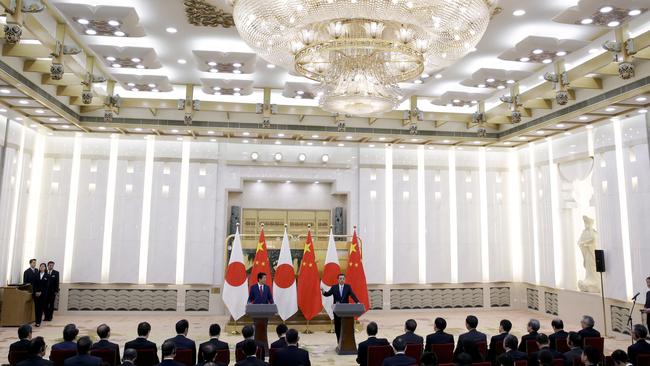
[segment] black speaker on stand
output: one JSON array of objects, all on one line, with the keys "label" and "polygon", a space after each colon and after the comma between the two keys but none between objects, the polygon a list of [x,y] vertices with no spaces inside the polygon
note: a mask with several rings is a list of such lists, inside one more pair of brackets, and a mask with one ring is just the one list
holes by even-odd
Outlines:
[{"label": "black speaker on stand", "polygon": [[606,314],[606,305],[604,293],[603,273],[605,272],[605,257],[604,250],[596,249],[594,255],[595,253],[595,259],[596,271],[600,274],[601,292],[601,298],[602,302],[603,314],[604,328],[605,336],[607,336],[608,332]]}]

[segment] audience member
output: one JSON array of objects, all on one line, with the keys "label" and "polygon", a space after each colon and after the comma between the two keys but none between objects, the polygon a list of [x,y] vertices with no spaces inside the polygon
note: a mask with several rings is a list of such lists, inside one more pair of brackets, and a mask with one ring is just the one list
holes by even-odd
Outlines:
[{"label": "audience member", "polygon": [[153,350],[154,359],[154,363],[157,364],[159,363],[159,359],[157,353],[157,345],[147,339],[149,335],[151,330],[151,325],[147,322],[142,322],[138,324],[137,331],[138,337],[135,339],[126,343],[124,347],[125,349],[129,348],[137,351],[142,350]]},{"label": "audience member", "polygon": [[438,359],[436,354],[432,352],[426,351],[424,351],[421,357],[420,362],[420,366],[438,366]]},{"label": "audience member", "polygon": [[460,353],[464,352],[465,344],[469,342],[473,343],[480,342],[487,342],[487,338],[485,334],[480,332],[476,329],[478,325],[478,318],[472,315],[468,315],[466,319],[466,329],[469,331],[460,335],[458,339],[458,343],[456,349],[454,353],[454,358],[456,359]]},{"label": "audience member", "polygon": [[567,339],[568,347],[569,345],[570,350],[564,353],[565,366],[573,366],[574,360],[580,358],[582,354],[582,350],[581,346],[582,342],[582,339],[579,333],[575,332],[569,332]]},{"label": "audience member", "polygon": [[137,352],[135,349],[129,348],[125,348],[123,356],[123,362],[120,366],[133,366],[137,357]]},{"label": "audience member", "polygon": [[286,337],[286,333],[288,329],[287,325],[283,323],[281,323],[276,326],[276,333],[278,337],[278,340],[274,341],[270,346],[270,348],[283,348],[287,346]]},{"label": "audience member", "polygon": [[113,350],[115,355],[115,359],[114,364],[117,365],[120,363],[120,352],[119,345],[109,341],[110,335],[110,328],[107,324],[102,324],[98,326],[96,331],[98,336],[100,340],[92,345],[91,349],[108,349]]},{"label": "audience member", "polygon": [[628,351],[627,352],[629,363],[636,365],[637,363],[637,358],[639,354],[650,354],[650,343],[648,343],[646,339],[648,335],[648,329],[644,325],[640,324],[636,324],[633,328],[633,332],[632,336],[633,338],[634,344],[628,347]]},{"label": "audience member", "polygon": [[366,327],[366,331],[368,336],[367,340],[363,341],[359,343],[356,361],[360,366],[367,366],[368,348],[370,346],[383,346],[390,345],[387,339],[383,338],[377,338],[376,336],[378,332],[378,326],[376,322],[370,322]]},{"label": "audience member", "polygon": [[32,338],[32,328],[29,324],[25,324],[21,326],[17,330],[19,340],[11,344],[9,348],[9,352],[28,352],[30,347],[30,342]]},{"label": "audience member", "polygon": [[434,320],[434,332],[426,336],[426,343],[425,350],[430,351],[433,344],[454,344],[454,339],[453,335],[444,332],[447,326],[447,321],[443,318],[439,317]]},{"label": "audience member", "polygon": [[535,357],[530,361],[534,361],[535,364],[541,366],[552,366],[554,358],[554,357],[551,350],[547,347],[548,348],[542,349],[538,352],[535,353]]},{"label": "audience member", "polygon": [[287,347],[281,349],[276,352],[274,359],[274,365],[286,365],[307,366],[311,366],[311,364],[308,351],[305,350],[298,347],[299,335],[297,330],[293,329],[289,329],[286,334]]},{"label": "audience member", "polygon": [[455,364],[457,366],[471,366],[472,364],[472,357],[468,354],[464,352],[460,353],[456,359]]},{"label": "audience member", "polygon": [[64,366],[101,366],[102,362],[101,358],[89,355],[89,352],[92,345],[91,339],[87,336],[82,336],[77,341],[77,355],[66,359],[64,362]]},{"label": "audience member", "polygon": [[258,341],[254,340],[254,329],[252,325],[247,325],[242,328],[242,335],[244,340],[237,343],[235,347],[236,353],[239,348],[243,350],[243,346],[246,340],[252,340],[256,343],[257,347],[261,349],[260,359],[264,361],[265,355],[265,349],[264,344]]},{"label": "audience member", "polygon": [[530,357],[528,366],[537,366],[539,358],[541,353],[548,351],[552,359],[563,359],[563,354],[557,351],[550,348],[550,344],[549,337],[542,333],[538,334],[536,342],[539,350],[536,352],[532,353]]},{"label": "audience member", "polygon": [[214,364],[218,366],[226,366],[226,364],[216,361],[215,359],[218,350],[214,344],[208,342],[204,342],[199,348],[199,356],[200,362],[195,366],[205,366],[209,364]]},{"label": "audience member", "polygon": [[172,340],[165,340],[161,346],[161,352],[162,360],[158,366],[185,366],[178,362],[174,361],[176,354],[176,343]]},{"label": "audience member", "polygon": [[487,360],[494,363],[499,355],[500,357],[500,352],[498,352],[499,345],[503,345],[503,341],[510,331],[512,327],[512,323],[506,319],[502,319],[499,324],[499,334],[491,337],[488,351]]},{"label": "audience member", "polygon": [[417,322],[413,319],[409,319],[405,322],[404,329],[405,333],[397,337],[401,337],[407,345],[410,344],[424,344],[424,338],[414,333],[417,327]]},{"label": "audience member", "polygon": [[530,339],[530,341],[536,341],[539,329],[540,329],[540,324],[539,320],[535,319],[530,319],[527,325],[527,330],[528,334],[522,336],[521,341],[518,350],[522,352],[528,352],[527,347],[527,343]]},{"label": "audience member", "polygon": [[580,344],[584,347],[584,342],[585,338],[597,338],[601,336],[599,331],[594,328],[595,323],[594,318],[588,315],[584,315],[581,321],[581,325],[582,329],[578,332],[580,335],[582,340]]},{"label": "audience member", "polygon": [[505,353],[496,358],[498,359],[496,361],[496,362],[498,366],[514,366],[514,360],[506,354]]},{"label": "audience member", "polygon": [[173,341],[175,345],[175,350],[188,349],[192,350],[192,362],[195,363],[197,358],[196,351],[196,346],[195,342],[187,337],[188,332],[189,328],[189,322],[185,319],[183,319],[178,321],[175,325],[175,330],[177,334],[175,337],[168,339],[168,341]]},{"label": "audience member", "polygon": [[479,362],[483,362],[484,360],[484,356],[480,351],[479,347],[477,343],[470,340],[465,340],[463,345],[464,351],[463,353],[469,354],[472,359],[472,362],[476,363]]},{"label": "audience member", "polygon": [[18,363],[17,366],[53,366],[53,362],[49,360],[44,359],[45,354],[46,350],[46,345],[43,337],[39,336],[31,339],[28,350],[29,354],[28,358]]},{"label": "audience member", "polygon": [[628,355],[623,350],[617,349],[611,355],[612,360],[614,364],[614,366],[628,366],[630,365]]},{"label": "audience member", "polygon": [[63,329],[63,342],[57,343],[52,346],[52,350],[77,350],[77,345],[75,342],[75,340],[79,332],[79,331],[75,324],[67,324]]},{"label": "audience member", "polygon": [[397,338],[393,340],[392,345],[395,352],[395,355],[387,358],[383,360],[382,366],[410,366],[416,363],[415,359],[406,355],[405,356],[406,343],[401,337],[397,337]]},{"label": "audience member", "polygon": [[592,366],[597,365],[600,363],[601,359],[600,351],[596,348],[592,346],[585,346],[581,356],[581,360],[584,365],[587,366]]},{"label": "audience member", "polygon": [[566,340],[569,334],[564,330],[564,325],[562,320],[558,318],[552,320],[551,325],[553,329],[553,334],[549,335],[549,344],[551,349],[555,350],[559,349],[557,347],[558,342],[563,342],[561,343],[566,344]]},{"label": "audience member", "polygon": [[256,354],[258,347],[259,347],[257,342],[251,338],[248,338],[241,342],[241,348],[246,356],[244,360],[237,362],[235,366],[267,366],[269,364],[260,359],[257,359]]},{"label": "audience member", "polygon": [[503,343],[505,352],[504,354],[512,359],[514,361],[525,360],[529,359],[527,353],[520,351],[517,346],[518,345],[518,341],[517,337],[509,333],[504,339]]},{"label": "audience member", "polygon": [[227,350],[229,347],[228,343],[223,341],[219,340],[221,330],[220,325],[215,323],[210,325],[209,329],[209,333],[210,339],[205,342],[200,344],[199,349],[199,357],[198,362],[201,363],[205,361],[212,361],[212,359],[208,360],[208,359],[203,358],[201,350],[204,346],[210,344],[214,346],[215,352],[215,356],[218,350]]}]

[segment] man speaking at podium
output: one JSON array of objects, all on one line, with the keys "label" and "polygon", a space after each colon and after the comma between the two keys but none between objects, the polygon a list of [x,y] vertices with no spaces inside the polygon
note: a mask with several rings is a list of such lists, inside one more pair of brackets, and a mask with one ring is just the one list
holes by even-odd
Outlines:
[{"label": "man speaking at podium", "polygon": [[248,304],[272,304],[274,303],[270,288],[266,283],[267,274],[263,272],[259,272],[257,276],[258,283],[250,288],[249,293]]},{"label": "man speaking at podium", "polygon": [[[338,275],[338,284],[333,286],[327,291],[324,291],[321,287],[321,292],[324,297],[334,296],[333,302],[334,304],[341,303],[349,303],[349,299],[351,296],[355,303],[360,303],[357,297],[352,290],[351,286],[349,284],[345,284],[345,275],[342,273]],[[338,341],[340,337],[341,323],[341,318],[334,314],[335,330],[336,336]]]}]

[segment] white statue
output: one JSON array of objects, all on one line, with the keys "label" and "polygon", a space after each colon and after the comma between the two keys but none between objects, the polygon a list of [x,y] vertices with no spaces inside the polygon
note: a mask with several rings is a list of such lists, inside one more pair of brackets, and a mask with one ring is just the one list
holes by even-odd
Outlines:
[{"label": "white statue", "polygon": [[583,216],[584,228],[578,241],[578,245],[582,253],[583,259],[583,264],[585,271],[585,279],[578,281],[578,286],[581,291],[586,292],[599,292],[600,288],[596,270],[595,251],[597,244],[597,231],[593,228],[594,220],[585,215]]}]

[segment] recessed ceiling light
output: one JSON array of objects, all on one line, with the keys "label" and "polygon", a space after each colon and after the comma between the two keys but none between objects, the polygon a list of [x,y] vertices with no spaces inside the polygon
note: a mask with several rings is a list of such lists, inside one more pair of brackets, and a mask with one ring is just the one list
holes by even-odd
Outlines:
[{"label": "recessed ceiling light", "polygon": [[368,145],[370,148],[374,148],[376,146],[374,144],[370,144]]},{"label": "recessed ceiling light", "polygon": [[442,78],[442,74],[437,74],[433,77],[435,77],[435,79],[439,79]]},{"label": "recessed ceiling light", "polygon": [[242,94],[238,92],[236,92],[232,94],[234,95],[232,96],[239,96]]},{"label": "recessed ceiling light", "polygon": [[325,154],[324,153],[321,157],[321,161],[324,163],[327,163],[329,160],[329,155]]},{"label": "recessed ceiling light", "polygon": [[153,88],[152,87],[151,92],[159,92],[159,89],[155,88]]},{"label": "recessed ceiling light", "polygon": [[519,140],[523,140],[521,141],[527,140],[527,137],[523,136],[519,137]]},{"label": "recessed ceiling light", "polygon": [[616,27],[620,25],[620,22],[618,21],[612,21],[607,24],[609,28],[610,27]]},{"label": "recessed ceiling light", "polygon": [[138,88],[132,88],[131,91],[136,92],[140,91],[139,90]]},{"label": "recessed ceiling light", "polygon": [[558,51],[557,53],[556,51],[556,56],[557,56],[561,57],[566,55],[568,53],[565,51]]},{"label": "recessed ceiling light", "polygon": [[21,117],[16,117],[15,120],[17,121],[21,121],[24,119]]},{"label": "recessed ceiling light", "polygon": [[243,72],[241,71],[242,70],[236,69],[232,71],[232,73],[236,74],[240,74]]},{"label": "recessed ceiling light", "polygon": [[426,73],[424,73],[420,76],[423,78],[429,78],[430,76],[430,74]]},{"label": "recessed ceiling light", "polygon": [[89,24],[89,20],[88,20],[84,18],[80,18],[76,21],[80,24],[85,25]]},{"label": "recessed ceiling light", "polygon": [[508,84],[514,84],[515,82],[515,80],[510,79],[505,82]]},{"label": "recessed ceiling light", "polygon": [[512,16],[522,16],[526,14],[526,11],[522,9],[516,9],[518,10],[514,10],[512,14],[514,15]]},{"label": "recessed ceiling light", "polygon": [[62,125],[61,127],[65,129],[67,129],[71,127],[68,125]]},{"label": "recessed ceiling light", "polygon": [[273,64],[267,64],[266,67],[270,69],[274,69],[276,66]]},{"label": "recessed ceiling light", "polygon": [[301,95],[305,94],[303,93],[305,92],[301,90],[297,90],[296,93],[296,94]]},{"label": "recessed ceiling light", "polygon": [[589,18],[585,18],[581,20],[580,23],[584,25],[588,25],[593,23],[593,19]]},{"label": "recessed ceiling light", "polygon": [[178,30],[176,28],[172,27],[167,27],[166,30],[167,34],[168,33],[174,34],[177,33]]},{"label": "recessed ceiling light", "polygon": [[593,129],[593,126],[591,125],[586,125],[585,128],[588,129]]},{"label": "recessed ceiling light", "polygon": [[319,135],[312,135],[311,138],[315,138],[313,139],[319,138]]},{"label": "recessed ceiling light", "polygon": [[379,141],[384,141],[387,139],[385,137],[381,137],[380,136]]},{"label": "recessed ceiling light", "polygon": [[563,135],[567,136],[571,135],[571,132],[567,131],[563,133],[565,134]]},{"label": "recessed ceiling light", "polygon": [[542,62],[542,63],[547,64],[551,63],[552,61],[552,59],[544,59]]},{"label": "recessed ceiling light", "polygon": [[312,146],[314,144],[311,142],[307,142],[308,147],[309,146]]},{"label": "recessed ceiling light", "polygon": [[136,57],[135,57],[130,60],[135,63],[140,63],[141,61],[141,59]]},{"label": "recessed ceiling light", "polygon": [[104,126],[99,126],[98,129],[101,130],[106,130],[106,127]]},{"label": "recessed ceiling light", "polygon": [[461,102],[460,99],[455,99],[454,98],[453,103],[460,103]]},{"label": "recessed ceiling light", "polygon": [[29,104],[29,101],[27,100],[23,100],[25,99],[21,100],[20,99],[19,104],[25,105]]},{"label": "recessed ceiling light", "polygon": [[277,136],[280,137],[285,137],[285,134],[283,133],[278,133]]},{"label": "recessed ceiling light", "polygon": [[413,81],[415,84],[421,84],[424,82],[420,79],[417,79]]},{"label": "recessed ceiling light", "polygon": [[346,139],[350,140],[351,139],[354,137],[349,135],[345,137],[347,138]]},{"label": "recessed ceiling light", "polygon": [[478,84],[477,87],[480,88],[484,88],[487,86],[484,84]]},{"label": "recessed ceiling light", "polygon": [[5,94],[9,94],[11,91],[8,89],[0,89],[0,93]]},{"label": "recessed ceiling light", "polygon": [[141,132],[143,129],[139,127],[138,127],[134,129],[136,132]]},{"label": "recessed ceiling light", "polygon": [[637,9],[633,9],[635,10],[630,10],[628,13],[629,16],[636,16],[640,14],[641,14],[641,10]]},{"label": "recessed ceiling light", "polygon": [[509,141],[507,141],[502,144],[506,145],[510,145],[513,143]]},{"label": "recessed ceiling light", "polygon": [[116,27],[120,25],[120,22],[116,20],[109,20],[108,23],[110,26]]},{"label": "recessed ceiling light", "polygon": [[218,86],[214,86],[212,89],[215,91],[219,91],[222,89]]},{"label": "recessed ceiling light", "polygon": [[442,142],[446,144],[451,142],[449,141],[451,140],[443,140]]},{"label": "recessed ceiling light", "polygon": [[523,57],[518,60],[521,62],[528,62],[530,59],[527,57]]},{"label": "recessed ceiling light", "polygon": [[53,117],[48,119],[50,122],[57,122],[58,120],[58,118]]},{"label": "recessed ceiling light", "polygon": [[600,49],[594,48],[592,50],[591,48],[588,52],[591,54],[594,54],[600,52]]},{"label": "recessed ceiling light", "polygon": [[640,114],[646,113],[649,111],[646,109],[639,109],[637,112]]},{"label": "recessed ceiling light", "polygon": [[404,147],[404,145],[399,145],[398,147],[401,149],[405,148]]},{"label": "recessed ceiling light", "polygon": [[106,60],[110,62],[116,61],[116,58],[112,56],[108,56],[107,58],[106,56]]},{"label": "recessed ceiling light", "polygon": [[604,6],[602,7],[601,7],[599,11],[602,13],[608,13],[612,11],[613,9],[613,7],[611,6]]},{"label": "recessed ceiling light", "polygon": [[581,116],[580,115],[579,120],[584,121],[589,119],[589,117],[585,116]]},{"label": "recessed ceiling light", "polygon": [[281,141],[277,140],[275,142],[276,145],[280,145],[283,143]]},{"label": "recessed ceiling light", "polygon": [[240,68],[242,65],[241,63],[235,62],[237,63],[233,63],[232,66],[236,68]]},{"label": "recessed ceiling light", "polygon": [[122,31],[115,31],[113,34],[116,36],[121,37],[125,36],[125,33]]},{"label": "recessed ceiling light", "polygon": [[[248,132],[243,132],[242,135],[244,136],[248,136],[251,134]],[[208,131],[209,134],[211,132],[214,133],[214,131]]]},{"label": "recessed ceiling light", "polygon": [[616,108],[612,107],[608,107],[604,110],[607,112],[612,112],[616,110]]},{"label": "recessed ceiling light", "polygon": [[495,81],[495,79],[493,78],[489,78],[485,80],[487,81],[485,82],[491,83]]},{"label": "recessed ceiling light", "polygon": [[482,141],[474,141],[473,143],[477,145],[482,143],[480,142]]},{"label": "recessed ceiling light", "polygon": [[140,64],[136,65],[136,68],[139,69],[144,69],[145,67],[144,65]]},{"label": "recessed ceiling light", "polygon": [[211,141],[209,142],[215,142],[218,140],[213,138],[209,140]]},{"label": "recessed ceiling light", "polygon": [[212,73],[217,73],[220,71],[216,68],[210,68],[208,71]]},{"label": "recessed ceiling light", "polygon": [[128,85],[126,86],[133,87],[136,85],[136,84],[132,82],[130,82],[126,84]]},{"label": "recessed ceiling light", "polygon": [[41,109],[37,109],[36,108],[35,113],[40,114],[44,114],[45,112],[45,111]]},{"label": "recessed ceiling light", "polygon": [[500,90],[505,89],[505,86],[503,85],[498,85],[497,88],[498,89]]},{"label": "recessed ceiling light", "polygon": [[241,142],[245,143],[249,143],[249,140],[246,140],[246,139]]},{"label": "recessed ceiling light", "polygon": [[241,88],[237,87],[233,88],[233,91],[238,92],[242,91],[241,90]]},{"label": "recessed ceiling light", "polygon": [[292,181],[290,180],[286,180],[285,183],[288,184],[292,183]]},{"label": "recessed ceiling light", "polygon": [[186,64],[187,62],[186,60],[181,58],[182,59],[178,59],[177,62],[179,64]]},{"label": "recessed ceiling light", "polygon": [[556,127],[559,128],[563,128],[566,126],[564,124],[560,123],[561,124],[557,124]]},{"label": "recessed ceiling light", "polygon": [[95,35],[98,33],[93,29],[87,29],[86,31],[85,29],[85,33],[88,35]]},{"label": "recessed ceiling light", "polygon": [[35,128],[39,125],[35,124],[30,124],[31,129],[32,128]]},{"label": "recessed ceiling light", "polygon": [[148,87],[153,88],[157,87],[156,86],[156,84],[154,83],[150,83],[149,82]]},{"label": "recessed ceiling light", "polygon": [[306,154],[302,153],[301,152],[298,156],[298,160],[301,162],[307,161],[306,160]]},{"label": "recessed ceiling light", "polygon": [[[281,161],[283,156],[282,155],[281,153],[275,153],[274,155],[274,159],[277,161]],[[291,182],[289,181],[288,181],[289,183]]]},{"label": "recessed ceiling light", "polygon": [[477,100],[473,100],[472,99],[471,104],[478,104],[478,101]]},{"label": "recessed ceiling light", "polygon": [[545,133],[546,132],[542,130],[538,130],[537,132],[536,130],[536,134],[540,135],[544,135]]},{"label": "recessed ceiling light", "polygon": [[638,97],[634,100],[638,102],[643,102],[647,100],[647,97],[643,96],[639,96],[641,97]]},{"label": "recessed ceiling light", "polygon": [[540,54],[544,52],[542,49],[535,49],[531,52],[534,54]]},{"label": "recessed ceiling light", "polygon": [[173,133],[177,133],[180,132],[176,129],[173,129],[169,132]]},{"label": "recessed ceiling light", "polygon": [[111,66],[114,68],[121,68],[122,66],[121,64],[117,63],[113,63]]}]

